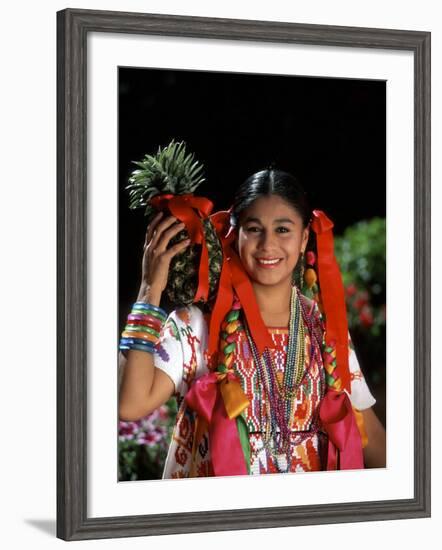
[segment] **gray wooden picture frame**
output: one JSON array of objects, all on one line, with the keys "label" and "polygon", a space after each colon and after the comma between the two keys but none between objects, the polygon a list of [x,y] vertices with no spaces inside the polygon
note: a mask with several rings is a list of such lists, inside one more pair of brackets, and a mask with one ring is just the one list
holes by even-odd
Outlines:
[{"label": "gray wooden picture frame", "polygon": [[[426,517],[430,515],[430,152],[430,32],[347,27],[135,13],[67,9],[57,13],[57,536],[65,540],[75,540],[261,528]],[[410,499],[381,501],[165,514],[88,518],[87,513],[87,246],[87,127],[86,123],[87,77],[87,37],[90,32],[137,34],[352,47],[412,51],[414,58],[414,222],[415,226],[414,269],[414,497]]]}]

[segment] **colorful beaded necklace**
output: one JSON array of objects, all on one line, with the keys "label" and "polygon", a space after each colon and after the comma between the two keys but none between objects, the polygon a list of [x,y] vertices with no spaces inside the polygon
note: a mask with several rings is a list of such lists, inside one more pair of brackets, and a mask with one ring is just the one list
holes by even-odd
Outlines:
[{"label": "colorful beaded necklace", "polygon": [[[272,453],[285,454],[287,458],[287,468],[282,471],[289,471],[290,465],[290,443],[291,427],[293,422],[295,410],[295,398],[306,371],[305,366],[305,328],[303,311],[298,289],[293,285],[291,294],[290,307],[289,334],[285,368],[282,383],[278,379],[277,372],[270,353],[268,349],[260,356],[246,323],[244,323],[245,330],[249,344],[257,369],[258,383],[262,390],[262,398],[266,411],[266,429],[264,437],[264,447],[272,451],[272,442],[274,448]],[[311,354],[310,360],[314,359]]]}]

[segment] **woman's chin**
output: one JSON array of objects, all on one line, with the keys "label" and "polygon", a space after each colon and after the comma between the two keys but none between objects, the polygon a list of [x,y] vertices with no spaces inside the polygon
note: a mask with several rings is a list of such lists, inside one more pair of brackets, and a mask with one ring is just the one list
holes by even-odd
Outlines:
[{"label": "woman's chin", "polygon": [[291,284],[291,275],[285,277],[275,273],[268,273],[264,274],[254,272],[256,273],[250,274],[251,281],[255,283],[263,286],[274,287],[278,286],[282,286],[286,284]]}]

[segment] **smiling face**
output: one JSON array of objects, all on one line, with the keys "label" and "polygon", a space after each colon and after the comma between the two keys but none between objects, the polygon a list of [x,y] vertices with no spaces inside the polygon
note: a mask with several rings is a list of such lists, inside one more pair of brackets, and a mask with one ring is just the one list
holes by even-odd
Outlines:
[{"label": "smiling face", "polygon": [[303,227],[302,219],[299,213],[287,202],[278,195],[271,195],[258,198],[240,214],[238,237],[237,243],[239,255],[246,271],[254,283],[267,286],[291,285],[292,279],[292,273],[297,263],[300,253],[304,251],[308,241],[308,229]]}]

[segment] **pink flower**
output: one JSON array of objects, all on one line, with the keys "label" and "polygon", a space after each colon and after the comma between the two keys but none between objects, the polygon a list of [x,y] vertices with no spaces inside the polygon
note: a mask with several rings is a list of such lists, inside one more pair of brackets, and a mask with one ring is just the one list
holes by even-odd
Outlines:
[{"label": "pink flower", "polygon": [[163,406],[158,409],[157,408],[159,418],[162,420],[167,420],[169,415],[168,412],[167,407]]},{"label": "pink flower", "polygon": [[361,309],[368,304],[368,300],[369,296],[367,291],[360,291],[358,294],[354,304],[356,309],[360,310]]},{"label": "pink flower", "polygon": [[119,439],[122,441],[134,439],[136,433],[138,429],[138,424],[135,422],[128,422],[120,421],[119,424]]},{"label": "pink flower", "polygon": [[132,433],[136,431],[138,427],[138,423],[137,423],[133,421],[120,421],[119,424],[119,429],[120,433],[125,433],[123,434]]},{"label": "pink flower", "polygon": [[154,428],[154,423],[149,419],[143,419],[141,422],[141,424],[140,429],[145,432],[148,432],[153,430]]},{"label": "pink flower", "polygon": [[312,266],[315,264],[316,260],[316,256],[314,252],[312,251],[307,251],[306,254],[305,259],[306,257],[306,262],[307,264]]},{"label": "pink flower", "polygon": [[349,297],[354,296],[357,291],[357,290],[356,286],[352,283],[353,284],[349,284],[346,288],[346,292]]},{"label": "pink flower", "polygon": [[372,326],[374,321],[373,314],[371,308],[368,306],[364,306],[359,315],[359,319],[360,319],[362,325],[368,328]]},{"label": "pink flower", "polygon": [[152,432],[139,434],[139,437],[137,438],[137,442],[139,445],[143,445],[152,446],[156,444],[160,441],[162,440],[162,435],[158,433],[155,431]]}]

